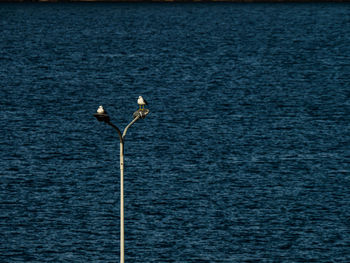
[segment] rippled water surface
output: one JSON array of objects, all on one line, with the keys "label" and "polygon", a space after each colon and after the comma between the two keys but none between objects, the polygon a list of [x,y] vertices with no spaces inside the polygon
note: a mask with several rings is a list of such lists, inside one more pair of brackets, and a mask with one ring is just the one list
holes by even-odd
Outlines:
[{"label": "rippled water surface", "polygon": [[350,84],[350,5],[237,4],[84,4],[20,5],[2,4],[0,8],[0,169],[0,262],[119,262],[119,143],[117,135],[110,127],[95,120],[92,115],[100,104],[106,108],[114,123],[122,129],[132,120],[132,114],[137,108],[136,98],[142,94],[149,102],[150,114],[129,129],[125,144],[125,216],[126,262],[350,262]]}]

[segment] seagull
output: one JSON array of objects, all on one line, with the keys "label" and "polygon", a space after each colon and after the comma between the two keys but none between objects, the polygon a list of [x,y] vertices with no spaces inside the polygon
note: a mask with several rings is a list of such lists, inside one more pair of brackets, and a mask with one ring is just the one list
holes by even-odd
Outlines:
[{"label": "seagull", "polygon": [[101,104],[97,110],[98,115],[99,114],[103,114],[107,113],[104,109],[102,105]]},{"label": "seagull", "polygon": [[139,96],[138,99],[137,103],[139,104],[139,110],[144,110],[144,106],[149,104],[147,102],[142,96]]}]

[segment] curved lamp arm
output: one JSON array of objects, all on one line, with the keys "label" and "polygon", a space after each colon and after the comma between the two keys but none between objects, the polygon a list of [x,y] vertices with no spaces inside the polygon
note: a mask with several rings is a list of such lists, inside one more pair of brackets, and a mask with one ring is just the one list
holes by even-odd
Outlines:
[{"label": "curved lamp arm", "polygon": [[102,122],[102,121],[113,127],[117,132],[120,140],[120,143],[124,143],[124,139],[126,135],[127,131],[137,120],[141,118],[144,119],[149,112],[149,110],[147,109],[139,109],[138,111],[134,112],[133,116],[134,118],[127,126],[124,130],[123,135],[121,132],[118,127],[111,122],[110,123],[110,118],[106,112],[100,113],[95,113],[94,116],[98,121]]},{"label": "curved lamp arm", "polygon": [[107,124],[108,124],[114,128],[117,132],[120,140],[120,142],[124,142],[124,139],[126,135],[127,131],[129,128],[130,127],[140,118],[140,116],[136,116],[126,127],[124,130],[123,135],[121,132],[118,127],[111,122],[107,122]]},{"label": "curved lamp arm", "polygon": [[117,132],[119,136],[120,141],[122,144],[123,140],[123,137],[120,130],[119,129],[119,128],[112,123],[111,122],[107,122],[107,124],[108,124],[114,128]]},{"label": "curved lamp arm", "polygon": [[137,116],[137,117],[132,120],[134,121],[132,121],[128,124],[124,130],[122,137],[122,140],[124,140],[126,134],[129,127],[131,127],[140,117],[141,116]]}]

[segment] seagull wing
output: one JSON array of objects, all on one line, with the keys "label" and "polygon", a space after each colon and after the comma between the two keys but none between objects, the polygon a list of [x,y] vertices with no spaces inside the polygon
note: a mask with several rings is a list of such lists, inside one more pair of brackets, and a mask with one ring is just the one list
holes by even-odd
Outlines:
[{"label": "seagull wing", "polygon": [[145,105],[148,105],[148,102],[144,99],[143,98]]}]

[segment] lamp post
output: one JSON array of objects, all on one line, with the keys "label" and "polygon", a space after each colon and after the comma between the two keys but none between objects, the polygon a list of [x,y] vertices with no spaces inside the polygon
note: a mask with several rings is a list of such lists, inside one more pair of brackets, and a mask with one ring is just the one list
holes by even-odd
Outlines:
[{"label": "lamp post", "polygon": [[133,119],[126,127],[122,134],[117,126],[112,123],[109,116],[105,110],[100,106],[99,110],[94,115],[99,122],[104,122],[113,127],[117,132],[119,137],[120,143],[120,263],[124,263],[124,146],[125,136],[127,131],[137,120],[145,118],[150,111],[147,109],[140,109],[133,114]]}]

